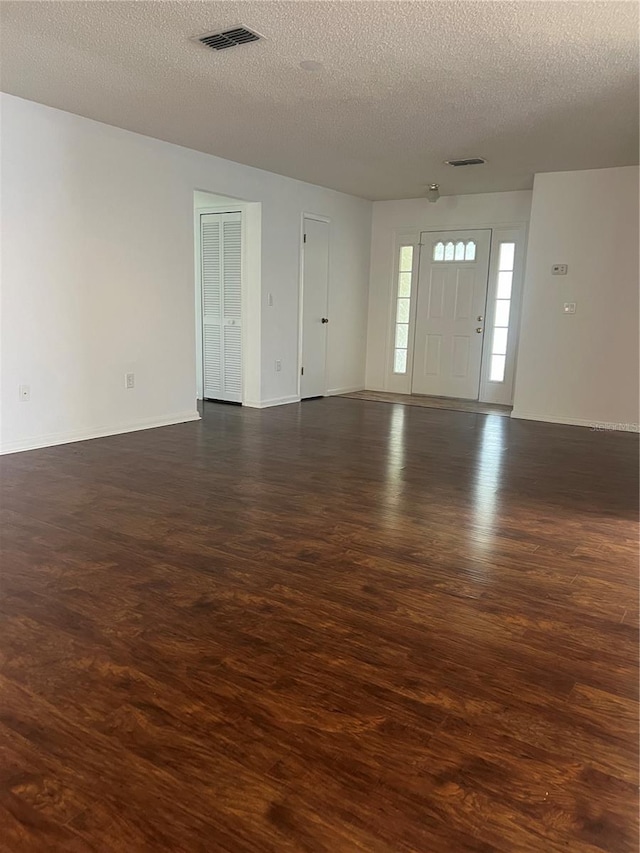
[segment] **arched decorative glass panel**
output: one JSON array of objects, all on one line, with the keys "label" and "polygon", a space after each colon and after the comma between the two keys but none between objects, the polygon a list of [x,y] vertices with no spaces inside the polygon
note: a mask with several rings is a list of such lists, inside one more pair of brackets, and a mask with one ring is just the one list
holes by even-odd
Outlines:
[{"label": "arched decorative glass panel", "polygon": [[451,240],[445,244],[441,241],[434,244],[432,259],[436,262],[451,262],[474,261],[476,257],[476,244],[474,240],[466,241],[459,240],[454,244]]},{"label": "arched decorative glass panel", "polygon": [[502,242],[500,246],[498,269],[498,276],[494,314],[489,380],[493,382],[503,382],[505,374],[507,347],[509,328],[510,305],[515,257],[515,242]]},{"label": "arched decorative glass panel", "polygon": [[[393,372],[397,374],[405,374],[407,370],[407,359],[409,335],[409,325],[414,254],[413,244],[400,247],[399,257],[395,317],[395,326],[393,360]],[[444,255],[444,245],[440,243],[441,249]]]}]

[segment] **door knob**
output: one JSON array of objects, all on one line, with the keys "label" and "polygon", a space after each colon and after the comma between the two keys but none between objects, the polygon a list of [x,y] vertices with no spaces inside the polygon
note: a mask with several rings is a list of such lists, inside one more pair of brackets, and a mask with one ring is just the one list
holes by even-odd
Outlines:
[{"label": "door knob", "polygon": [[329,322],[328,318],[324,318],[324,316],[321,320],[322,323],[325,324]]},{"label": "door knob", "polygon": [[483,315],[478,315],[477,320],[481,322],[484,318]]},{"label": "door knob", "polygon": [[476,330],[477,333],[480,334],[483,332],[483,328],[481,327],[477,327]]}]

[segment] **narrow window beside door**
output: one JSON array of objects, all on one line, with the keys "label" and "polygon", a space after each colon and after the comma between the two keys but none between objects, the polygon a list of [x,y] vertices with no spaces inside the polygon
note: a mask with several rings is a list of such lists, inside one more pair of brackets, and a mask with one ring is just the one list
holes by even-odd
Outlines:
[{"label": "narrow window beside door", "polygon": [[414,250],[413,244],[400,247],[399,260],[395,323],[395,334],[393,372],[397,374],[407,374],[407,358],[409,334],[409,326]]},{"label": "narrow window beside door", "polygon": [[489,381],[494,382],[503,382],[505,374],[509,320],[515,256],[515,242],[502,242],[500,245],[498,271],[498,277],[492,335],[492,340],[490,370]]}]

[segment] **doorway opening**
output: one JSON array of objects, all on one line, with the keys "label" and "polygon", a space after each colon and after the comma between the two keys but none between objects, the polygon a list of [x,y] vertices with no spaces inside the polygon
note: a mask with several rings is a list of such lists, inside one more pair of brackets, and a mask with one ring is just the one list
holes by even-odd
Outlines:
[{"label": "doorway opening", "polygon": [[260,370],[259,335],[254,334],[260,323],[260,242],[261,204],[202,191],[194,191],[194,237],[196,348],[196,393],[198,400],[243,405],[259,398]]}]

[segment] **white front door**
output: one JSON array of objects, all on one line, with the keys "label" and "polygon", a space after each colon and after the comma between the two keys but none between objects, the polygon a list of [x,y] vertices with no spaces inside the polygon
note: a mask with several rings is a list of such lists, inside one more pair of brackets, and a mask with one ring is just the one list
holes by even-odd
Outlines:
[{"label": "white front door", "polygon": [[328,311],[329,227],[327,222],[304,218],[304,225],[302,295],[302,349],[301,372],[301,398],[306,398],[326,395],[326,366]]},{"label": "white front door", "polygon": [[422,232],[417,306],[416,311],[412,393],[478,400],[487,290],[491,229],[471,231]]},{"label": "white front door", "polygon": [[201,263],[203,342],[203,398],[237,403],[242,401],[242,340],[241,317],[241,279],[242,247],[241,240],[241,213],[201,214]]}]

